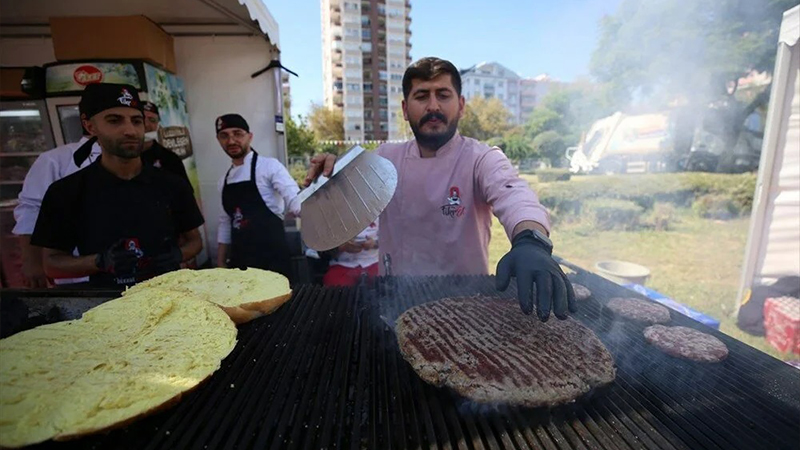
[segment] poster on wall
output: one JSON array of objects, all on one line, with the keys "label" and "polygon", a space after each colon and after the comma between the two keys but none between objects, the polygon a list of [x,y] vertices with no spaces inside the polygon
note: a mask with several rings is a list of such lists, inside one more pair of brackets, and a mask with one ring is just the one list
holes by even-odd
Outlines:
[{"label": "poster on wall", "polygon": [[46,74],[46,90],[48,94],[54,94],[81,91],[89,84],[96,83],[108,83],[129,84],[140,90],[142,86],[135,65],[131,63],[99,62],[83,62],[85,63],[63,64],[48,67]]},{"label": "poster on wall", "polygon": [[[158,107],[160,119],[160,128],[158,132],[158,141],[161,145],[177,154],[182,160],[188,176],[194,190],[194,195],[202,211],[199,182],[195,157],[193,153],[189,129],[189,118],[183,83],[181,79],[170,73],[145,63],[144,65],[148,96],[148,100]],[[197,258],[198,264],[203,264],[209,259],[205,246]],[[202,241],[207,243],[205,227],[201,227]]]}]

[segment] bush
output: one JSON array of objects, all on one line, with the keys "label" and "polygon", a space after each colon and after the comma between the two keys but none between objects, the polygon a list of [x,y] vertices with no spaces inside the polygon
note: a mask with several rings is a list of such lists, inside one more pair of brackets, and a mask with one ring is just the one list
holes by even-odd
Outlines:
[{"label": "bush", "polygon": [[535,172],[540,183],[545,183],[559,181],[569,181],[571,177],[570,172],[566,169],[540,169]]},{"label": "bush", "polygon": [[736,205],[733,199],[729,196],[717,194],[707,194],[697,198],[692,205],[692,210],[699,216],[703,218],[726,220],[736,217],[740,214],[740,210]]},{"label": "bush", "polygon": [[730,199],[738,210],[745,213],[751,209],[756,181],[756,174],[737,174],[678,173],[674,174],[621,175],[615,176],[588,176],[575,178],[569,183],[555,183],[539,182],[534,186],[542,204],[552,211],[562,216],[580,213],[584,201],[601,198],[631,201],[645,210],[651,210],[656,203],[668,203],[678,207],[688,207],[699,197],[710,194],[722,196]]},{"label": "bush", "polygon": [[677,219],[676,209],[672,204],[666,203],[657,203],[653,206],[652,210],[645,219],[647,226],[651,227],[657,231],[668,231]]},{"label": "bush", "polygon": [[627,200],[605,199],[596,199],[585,202],[582,215],[584,217],[590,221],[595,229],[604,231],[613,230],[619,230],[628,231],[637,229],[640,225],[640,217],[644,211],[642,207],[631,201]]}]

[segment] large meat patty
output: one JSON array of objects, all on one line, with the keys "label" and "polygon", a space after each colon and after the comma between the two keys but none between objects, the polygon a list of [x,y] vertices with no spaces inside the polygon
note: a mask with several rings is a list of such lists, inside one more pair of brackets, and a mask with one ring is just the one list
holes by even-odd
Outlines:
[{"label": "large meat patty", "polygon": [[598,386],[609,383],[615,379],[615,368],[612,356],[593,332],[574,319],[559,320],[554,318],[543,324],[535,315],[524,315],[515,301],[483,297],[447,298],[411,308],[398,318],[396,329],[401,353],[423,380],[434,385],[450,387],[463,396],[482,403],[498,402],[533,407],[566,403]]},{"label": "large meat patty", "polygon": [[669,327],[661,325],[654,325],[644,329],[644,337],[651,344],[670,355],[701,362],[718,362],[724,360],[728,354],[728,350],[724,343],[715,337],[688,327],[678,326]]},{"label": "large meat patty", "polygon": [[634,298],[611,298],[607,304],[606,307],[615,314],[628,319],[640,322],[644,322],[650,324],[664,323],[669,322],[671,318],[669,311],[666,307],[650,302]]}]

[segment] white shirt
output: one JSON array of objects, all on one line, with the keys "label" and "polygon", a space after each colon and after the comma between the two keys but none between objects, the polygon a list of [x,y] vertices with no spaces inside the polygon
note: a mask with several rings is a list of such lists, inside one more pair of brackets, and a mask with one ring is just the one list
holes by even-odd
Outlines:
[{"label": "white shirt", "polygon": [[93,145],[89,157],[78,167],[74,162],[73,155],[89,138],[83,137],[77,142],[64,145],[45,152],[39,155],[28,171],[21,191],[18,198],[19,204],[14,210],[14,215],[16,223],[12,233],[19,235],[32,235],[40,209],[42,200],[47,190],[52,183],[69,175],[87,166],[97,159],[102,152],[97,142]]},{"label": "white shirt", "polygon": [[[374,249],[366,250],[356,253],[341,252],[334,258],[330,260],[330,265],[338,265],[350,268],[362,267],[365,268],[377,263],[379,259],[379,251],[377,247]],[[378,219],[371,224],[354,238],[355,243],[362,243],[368,239],[378,241]]]},{"label": "white shirt", "polygon": [[[95,161],[101,155],[101,147],[95,142],[92,146],[89,157],[78,167],[74,161],[74,153],[89,139],[83,136],[78,142],[63,145],[45,152],[38,156],[26,175],[23,186],[18,198],[18,206],[14,208],[15,226],[12,232],[17,235],[32,235],[41,206],[42,200],[47,190],[52,183],[74,173]],[[81,278],[68,278],[54,279],[55,284],[60,285],[88,281],[88,277]]]},{"label": "white shirt", "polygon": [[[268,208],[277,216],[282,219],[286,210],[299,217],[300,209],[300,203],[297,198],[300,189],[285,167],[277,159],[258,155],[255,172],[257,189]],[[238,166],[232,165],[227,177],[227,184],[250,181],[251,165],[253,154],[251,150],[244,159],[243,164]],[[223,206],[219,219],[218,234],[218,243],[225,244],[231,244],[231,218],[225,211]],[[225,174],[218,183],[220,198],[225,182]]]}]

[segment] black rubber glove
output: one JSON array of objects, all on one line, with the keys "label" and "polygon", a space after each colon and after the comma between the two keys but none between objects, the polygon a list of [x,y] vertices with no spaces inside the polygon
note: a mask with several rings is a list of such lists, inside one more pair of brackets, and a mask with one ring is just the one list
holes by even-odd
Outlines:
[{"label": "black rubber glove", "polygon": [[153,271],[157,274],[161,274],[181,269],[180,265],[183,260],[183,256],[180,249],[177,245],[173,244],[167,246],[164,252],[152,258],[150,264]]},{"label": "black rubber glove", "polygon": [[505,291],[509,286],[512,276],[516,277],[520,307],[525,314],[532,314],[534,308],[533,297],[535,292],[538,318],[543,322],[547,321],[552,310],[559,319],[566,319],[568,310],[576,313],[577,307],[572,285],[556,261],[552,258],[551,251],[547,246],[528,233],[523,232],[513,239],[511,250],[498,262],[496,273],[496,288],[501,291]]},{"label": "black rubber glove", "polygon": [[102,272],[125,275],[133,273],[138,263],[138,257],[135,252],[128,250],[125,246],[125,240],[121,239],[109,247],[103,252],[98,254],[95,259],[95,266]]}]

